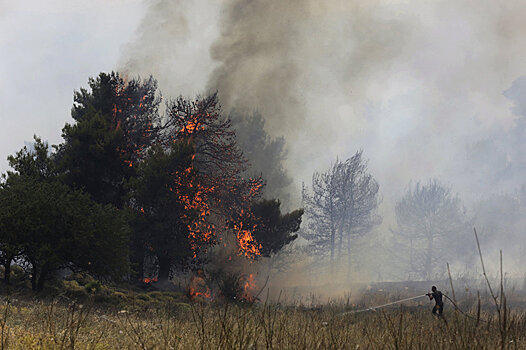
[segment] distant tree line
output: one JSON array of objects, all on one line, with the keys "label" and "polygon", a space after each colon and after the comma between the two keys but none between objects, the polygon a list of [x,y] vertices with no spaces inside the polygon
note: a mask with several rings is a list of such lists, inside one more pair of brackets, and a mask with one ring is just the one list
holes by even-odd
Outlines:
[{"label": "distant tree line", "polygon": [[381,217],[376,213],[381,200],[378,183],[367,170],[367,162],[363,157],[363,151],[360,150],[352,157],[344,161],[338,160],[330,166],[328,170],[322,173],[314,172],[311,189],[304,187],[303,192],[303,199],[306,215],[308,219],[304,237],[309,241],[311,250],[318,255],[329,255],[331,267],[337,262],[341,266],[342,260],[346,256],[346,266],[350,269],[352,262],[351,257],[352,249],[355,239],[370,232],[373,228],[381,223]]},{"label": "distant tree line", "polygon": [[[378,235],[370,235],[383,222],[378,212],[381,199],[379,184],[367,170],[367,162],[361,150],[346,160],[337,159],[325,172],[313,174],[311,185],[303,188],[303,203],[305,210],[305,224],[302,229],[302,237],[307,240],[306,253],[319,257],[313,262],[318,265],[325,257],[331,273],[336,269],[346,271],[347,276],[346,281],[350,280],[353,267],[367,259],[367,255],[376,254],[376,261],[369,261],[371,271],[387,270],[398,279],[420,279],[424,280],[442,276],[447,262],[463,262],[467,264],[473,256],[472,231],[474,220],[467,213],[458,195],[452,193],[451,189],[436,180],[430,180],[425,183],[410,184],[402,197],[394,205],[395,227],[390,230],[390,235],[383,231]],[[482,214],[481,209],[490,206],[485,201],[478,204],[477,212]],[[368,243],[365,251],[361,248],[364,242]],[[508,201],[514,204],[510,207],[518,208],[515,201]],[[493,215],[483,215],[483,217],[495,219]],[[508,213],[519,212],[516,208]],[[380,264],[390,265],[381,268]]]},{"label": "distant tree line", "polygon": [[408,187],[404,195],[395,205],[395,211],[397,223],[397,228],[393,231],[396,236],[396,255],[399,261],[403,262],[405,267],[402,271],[408,279],[430,279],[445,271],[446,262],[463,260],[467,262],[474,252],[473,245],[467,244],[472,236],[472,222],[469,218],[459,196],[452,193],[450,188],[433,179],[425,183],[418,182]]},{"label": "distant tree line", "polygon": [[[268,196],[263,200],[261,196],[265,183],[261,176],[248,178],[250,165],[238,143],[230,119],[222,115],[216,93],[192,100],[180,97],[167,102],[165,113],[160,112],[161,101],[155,80],[125,79],[113,72],[89,79],[89,88],[75,92],[71,123],[67,123],[62,130],[63,143],[52,147],[35,136],[34,146],[24,148],[8,159],[12,170],[4,174],[0,189],[0,262],[5,268],[5,280],[9,283],[10,267],[15,262],[25,268],[31,275],[33,289],[40,290],[58,269],[68,268],[73,271],[86,271],[102,279],[140,282],[147,273],[153,273],[160,279],[168,279],[173,271],[198,267],[205,262],[207,250],[220,242],[224,235],[235,236],[238,253],[252,259],[273,254],[295,239],[301,222],[303,210],[282,213],[279,200]],[[263,124],[256,124],[253,132],[262,136],[257,141],[263,146],[277,151],[269,151],[271,161],[281,163],[282,147],[264,135]],[[154,261],[154,271],[146,271],[145,261]],[[281,169],[280,163],[268,167]],[[278,172],[275,178],[286,175]]]}]

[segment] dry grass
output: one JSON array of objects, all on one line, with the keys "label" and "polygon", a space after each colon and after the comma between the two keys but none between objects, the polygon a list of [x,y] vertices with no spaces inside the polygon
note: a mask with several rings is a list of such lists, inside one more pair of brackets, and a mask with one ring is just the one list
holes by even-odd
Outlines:
[{"label": "dry grass", "polygon": [[[266,303],[251,305],[236,305],[228,304],[208,305],[179,303],[160,308],[144,308],[131,311],[105,309],[65,302],[23,301],[11,298],[0,307],[0,349],[246,349],[495,349],[501,347],[501,331],[497,315],[482,311],[479,322],[475,319],[465,317],[448,306],[446,311],[447,323],[431,315],[429,306],[396,307],[382,311],[338,316],[344,309],[344,305],[328,305],[312,308]],[[507,320],[507,335],[505,349],[526,349],[526,312],[510,310]]]}]

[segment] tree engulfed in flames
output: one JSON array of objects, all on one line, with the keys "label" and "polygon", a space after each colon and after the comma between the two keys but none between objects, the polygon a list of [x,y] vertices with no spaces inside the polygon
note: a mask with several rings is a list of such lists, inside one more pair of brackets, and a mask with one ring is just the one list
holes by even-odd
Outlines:
[{"label": "tree engulfed in flames", "polygon": [[[214,191],[214,187],[208,187],[204,186],[199,182],[197,177],[193,176],[195,173],[193,166],[186,169],[180,174],[176,174],[177,181],[180,185],[189,187],[193,189],[192,195],[188,195],[186,191],[183,193],[178,193],[178,197],[183,204],[186,212],[183,215],[182,220],[187,223],[191,248],[195,259],[202,248],[215,243],[215,224],[209,223],[208,218],[211,213],[209,202],[209,194]],[[195,212],[196,216],[191,215]]]},{"label": "tree engulfed in flames", "polygon": [[[158,143],[167,151],[174,142],[188,142],[194,149],[191,165],[185,169],[173,170],[173,181],[167,188],[176,195],[185,210],[179,219],[188,227],[188,240],[195,259],[209,247],[221,240],[221,235],[233,231],[236,237],[238,254],[252,260],[261,255],[261,245],[256,242],[253,232],[257,225],[250,210],[252,202],[260,196],[263,183],[261,179],[246,179],[241,175],[248,167],[247,162],[238,148],[230,121],[222,117],[216,94],[192,101],[179,97],[168,106],[166,118],[160,118],[158,112],[159,99],[155,96],[156,81],[148,81],[143,84],[134,80],[128,82],[116,76],[114,82],[113,89],[114,93],[112,105],[114,131],[122,132],[125,142],[119,149],[124,168],[132,172],[136,165],[143,160],[149,148]],[[138,211],[144,213],[142,206]]]},{"label": "tree engulfed in flames", "polygon": [[[184,140],[194,145],[196,153],[193,158],[192,167],[187,169],[188,173],[195,171],[199,174],[187,183],[195,189],[195,195],[191,198],[183,196],[181,198],[189,210],[196,210],[199,214],[197,219],[188,225],[191,244],[195,258],[200,250],[216,241],[217,233],[227,231],[229,227],[234,229],[240,254],[250,259],[254,259],[260,255],[260,247],[254,239],[253,231],[256,226],[247,224],[255,220],[245,220],[251,218],[250,207],[251,202],[260,196],[263,184],[261,179],[245,179],[240,175],[246,168],[246,161],[238,147],[235,141],[235,133],[231,129],[230,120],[222,120],[216,94],[204,99],[190,102],[181,98],[174,102],[169,111],[169,120],[168,125],[172,125],[175,132],[172,141]],[[212,217],[219,217],[223,218],[222,222],[209,223]]]},{"label": "tree engulfed in flames", "polygon": [[156,96],[157,82],[151,78],[143,82],[134,79],[129,81],[116,75],[113,80],[113,121],[115,125],[115,131],[120,131],[124,134],[125,146],[119,150],[125,159],[124,162],[130,169],[135,163],[143,158],[147,149],[158,137],[159,129],[153,124],[159,124],[160,120],[159,118],[158,109],[160,102],[160,98]]}]

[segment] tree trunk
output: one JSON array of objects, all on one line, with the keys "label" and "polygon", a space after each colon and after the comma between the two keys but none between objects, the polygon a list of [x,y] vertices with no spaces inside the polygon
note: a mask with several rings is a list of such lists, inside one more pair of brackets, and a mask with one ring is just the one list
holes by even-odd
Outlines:
[{"label": "tree trunk", "polygon": [[430,233],[428,236],[428,244],[426,257],[425,262],[425,266],[424,277],[425,279],[429,279],[431,277],[431,273],[433,269],[432,263],[433,247],[433,237]]},{"label": "tree trunk", "polygon": [[8,284],[10,283],[11,264],[11,259],[7,259],[9,260],[4,264],[4,282]]},{"label": "tree trunk", "polygon": [[168,280],[170,276],[171,264],[171,262],[169,258],[165,256],[158,256],[158,266],[159,264],[158,280]]},{"label": "tree trunk", "polygon": [[43,270],[40,274],[39,279],[38,277],[37,287],[36,285],[37,289],[35,290],[39,291],[42,291],[44,287],[44,283],[46,278],[47,278],[48,273],[47,272]]},{"label": "tree trunk", "polygon": [[[415,265],[413,259],[413,240],[411,236],[410,241],[410,270],[412,274],[416,269],[415,270]],[[412,277],[413,276],[408,276],[409,281]]]},{"label": "tree trunk", "polygon": [[351,249],[351,234],[353,226],[353,221],[351,215],[352,211],[350,214],[349,212],[349,221],[347,227],[347,257],[348,261],[347,265],[348,273],[347,275],[348,281],[351,281],[352,268]]},{"label": "tree trunk", "polygon": [[31,282],[33,292],[38,290],[37,288],[38,274],[37,269],[36,269],[33,264],[33,268],[31,278]]},{"label": "tree trunk", "polygon": [[[341,214],[340,215],[339,222],[339,226],[338,233],[339,231],[338,240],[339,238],[338,247],[338,264],[341,268],[342,262],[342,255],[344,236],[346,217],[347,219],[347,213],[348,209],[346,204],[344,204],[344,207]],[[346,194],[344,194],[343,197],[346,198]]]},{"label": "tree trunk", "polygon": [[343,231],[341,227],[340,227],[339,231],[338,240],[338,265],[341,266],[341,261],[343,242]]},{"label": "tree trunk", "polygon": [[347,248],[348,266],[348,281],[351,281],[352,266],[351,255],[351,235],[352,234],[348,233],[347,238]]},{"label": "tree trunk", "polygon": [[335,232],[334,228],[331,228],[330,250],[330,269],[331,277],[334,277],[334,263],[335,243]]},{"label": "tree trunk", "polygon": [[138,282],[142,282],[144,277],[145,259],[145,249],[141,247],[135,249],[132,256],[133,271],[131,277],[131,279],[134,283],[138,281]]}]

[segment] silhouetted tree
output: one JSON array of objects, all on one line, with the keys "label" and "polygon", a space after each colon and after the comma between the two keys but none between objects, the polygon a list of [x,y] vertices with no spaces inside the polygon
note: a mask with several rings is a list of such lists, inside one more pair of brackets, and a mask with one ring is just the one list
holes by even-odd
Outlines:
[{"label": "silhouetted tree", "polygon": [[451,193],[451,189],[443,185],[436,180],[432,180],[425,184],[417,182],[415,186],[410,185],[405,194],[396,204],[395,209],[398,228],[395,233],[401,240],[401,247],[397,250],[408,260],[407,269],[410,278],[416,277],[426,279],[430,278],[440,271],[444,271],[446,262],[460,256],[466,256],[469,250],[464,250],[465,245],[458,242],[464,242],[464,238],[471,237],[471,228],[463,206],[459,197]]},{"label": "silhouetted tree", "polygon": [[381,222],[381,218],[377,215],[376,211],[381,199],[379,195],[379,186],[375,179],[367,171],[367,161],[362,158],[362,151],[360,150],[352,157],[344,161],[337,160],[325,173],[314,173],[311,190],[303,188],[303,199],[308,220],[308,229],[304,237],[311,242],[312,249],[319,254],[329,254],[332,265],[335,255],[340,259],[345,253],[348,258],[348,265],[350,269],[351,259],[352,238],[362,235],[370,231],[373,227]]},{"label": "silhouetted tree", "polygon": [[280,251],[285,246],[297,238],[297,234],[293,234],[298,231],[300,227],[303,210],[299,209],[282,215],[280,208],[280,202],[277,200],[263,200],[256,203],[251,207],[255,222],[254,236],[257,243],[261,245],[260,251],[262,256],[268,257]]},{"label": "silhouetted tree", "polygon": [[[174,142],[168,151],[159,146],[152,147],[148,152],[147,157],[137,166],[137,176],[131,179],[129,188],[133,206],[137,211],[137,216],[134,222],[136,248],[137,254],[143,254],[136,260],[142,263],[146,257],[153,257],[157,263],[159,279],[168,279],[172,266],[184,267],[194,255],[191,241],[193,225],[202,213],[198,212],[199,207],[194,205],[197,200],[206,200],[206,195],[195,184],[197,173],[192,167],[192,160],[194,153],[192,145],[185,142]],[[139,278],[143,277],[142,265],[138,266]],[[203,247],[215,241],[211,240],[207,242],[200,242]]]},{"label": "silhouetted tree", "polygon": [[228,115],[236,132],[237,143],[250,164],[250,168],[245,172],[251,176],[256,176],[261,175],[265,180],[266,185],[263,190],[263,196],[268,199],[275,198],[279,198],[287,205],[289,198],[289,193],[292,180],[284,168],[284,164],[287,154],[285,146],[285,140],[283,137],[271,138],[265,130],[265,122],[262,116],[258,113],[247,115],[242,114],[237,111],[233,111]]},{"label": "silhouetted tree", "polygon": [[146,151],[158,138],[160,119],[158,108],[161,99],[156,95],[157,83],[153,78],[143,81],[136,79],[126,81],[115,72],[108,74],[102,73],[95,79],[89,79],[90,91],[83,88],[74,95],[74,105],[72,109],[73,124],[66,124],[61,132],[65,142],[58,147],[58,155],[60,170],[64,173],[66,182],[76,188],[81,188],[91,195],[96,201],[105,204],[110,203],[122,208],[125,195],[124,184],[133,174],[133,167],[144,155]]},{"label": "silhouetted tree", "polygon": [[11,205],[19,199],[13,197],[13,193],[5,180],[9,177],[11,179],[16,176],[21,176],[39,181],[46,181],[50,179],[56,179],[57,174],[53,160],[49,155],[49,149],[48,144],[44,142],[39,138],[35,136],[35,141],[30,150],[26,146],[15,154],[7,157],[9,163],[13,170],[7,172],[1,185],[0,190],[0,262],[4,267],[4,280],[9,284],[11,265],[14,260],[23,254],[23,240],[20,239],[19,232],[13,229],[22,216],[29,214],[24,212],[16,212],[21,208],[16,208]]},{"label": "silhouetted tree", "polygon": [[[14,171],[9,172],[0,192],[0,241],[2,246],[12,247],[4,251],[15,253],[31,272],[33,290],[42,290],[45,280],[52,277],[53,272],[61,268],[69,268],[73,270],[84,270],[102,278],[121,278],[127,272],[128,262],[128,227],[121,212],[115,206],[98,204],[91,200],[90,196],[78,190],[73,190],[61,183],[53,170],[53,163],[47,153],[48,145],[37,139],[33,150],[24,149],[8,159]],[[3,262],[7,265],[10,257]]]}]

